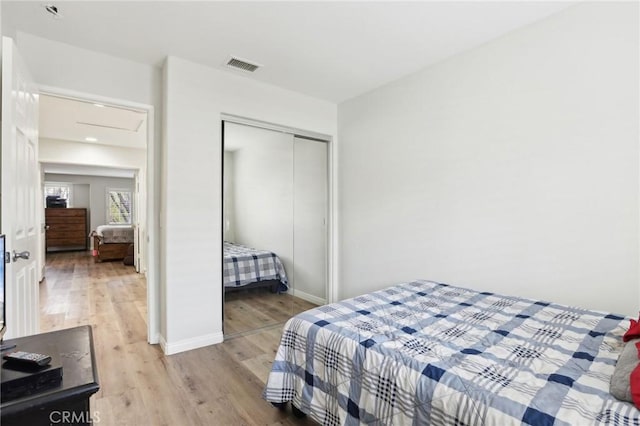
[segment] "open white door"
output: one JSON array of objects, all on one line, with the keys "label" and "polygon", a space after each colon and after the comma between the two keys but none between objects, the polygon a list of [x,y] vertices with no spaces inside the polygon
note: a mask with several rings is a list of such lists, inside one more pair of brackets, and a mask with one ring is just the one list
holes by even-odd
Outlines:
[{"label": "open white door", "polygon": [[2,41],[2,90],[1,207],[1,230],[6,236],[6,246],[11,255],[11,262],[6,265],[7,287],[6,309],[7,319],[7,330],[6,337],[13,338],[37,333],[39,329],[39,316],[38,257],[40,230],[38,225],[37,198],[39,194],[38,141],[38,96],[35,85],[12,39],[4,37]]}]

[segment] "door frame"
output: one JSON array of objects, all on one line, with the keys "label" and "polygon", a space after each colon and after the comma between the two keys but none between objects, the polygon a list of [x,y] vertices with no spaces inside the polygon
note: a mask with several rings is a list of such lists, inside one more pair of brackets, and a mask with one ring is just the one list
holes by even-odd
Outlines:
[{"label": "door frame", "polygon": [[[338,249],[337,244],[338,240],[337,189],[337,174],[335,165],[337,164],[337,151],[334,138],[330,135],[250,118],[226,113],[220,113],[221,127],[221,178],[222,185],[224,185],[224,122],[228,122],[287,133],[308,139],[316,140],[327,144],[327,197],[326,264],[326,304],[338,301]],[[222,253],[224,253],[224,188],[222,188],[221,209],[222,213],[219,225]],[[222,315],[224,334],[224,282],[221,287],[223,304]]]},{"label": "door frame", "polygon": [[145,175],[146,183],[146,238],[147,244],[144,253],[146,269],[145,273],[147,284],[147,341],[151,344],[158,344],[160,340],[160,296],[159,271],[157,270],[159,251],[158,239],[159,233],[158,229],[159,223],[156,206],[158,200],[156,196],[156,190],[159,184],[159,168],[156,162],[156,147],[154,143],[155,134],[154,130],[155,126],[154,106],[124,99],[114,98],[52,86],[38,85],[39,93],[90,102],[143,111],[147,112],[147,128],[146,171]]}]

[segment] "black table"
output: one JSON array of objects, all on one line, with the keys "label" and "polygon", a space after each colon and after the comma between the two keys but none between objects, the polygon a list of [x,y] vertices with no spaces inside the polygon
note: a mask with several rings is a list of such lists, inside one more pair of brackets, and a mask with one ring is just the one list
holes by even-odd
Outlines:
[{"label": "black table", "polygon": [[94,413],[90,412],[89,400],[90,396],[99,390],[97,370],[94,351],[92,331],[90,326],[82,326],[73,328],[14,339],[5,341],[4,344],[17,344],[16,348],[10,350],[24,350],[30,352],[46,353],[53,346],[58,349],[63,368],[63,376],[61,385],[55,388],[2,403],[0,407],[0,422],[2,426],[17,425],[27,425],[31,426],[46,425],[91,424]]}]

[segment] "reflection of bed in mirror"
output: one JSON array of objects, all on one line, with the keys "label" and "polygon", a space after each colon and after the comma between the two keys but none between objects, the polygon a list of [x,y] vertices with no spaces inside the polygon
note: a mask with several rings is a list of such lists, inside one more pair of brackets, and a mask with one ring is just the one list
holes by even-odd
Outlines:
[{"label": "reflection of bed in mirror", "polygon": [[288,291],[288,279],[282,262],[278,256],[274,253],[266,250],[259,250],[235,243],[224,241],[224,260],[223,273],[225,292],[237,290],[261,287],[268,287],[274,292],[282,293]]},{"label": "reflection of bed in mirror", "polygon": [[94,241],[94,254],[96,261],[101,262],[107,260],[121,260],[125,258],[130,245],[134,243],[134,228],[130,225],[99,225],[90,235]]}]

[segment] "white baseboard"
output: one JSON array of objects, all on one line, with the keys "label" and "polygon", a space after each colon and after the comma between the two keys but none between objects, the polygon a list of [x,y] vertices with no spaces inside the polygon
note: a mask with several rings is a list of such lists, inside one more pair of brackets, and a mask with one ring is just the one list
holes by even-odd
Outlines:
[{"label": "white baseboard", "polygon": [[292,295],[294,296],[318,305],[322,305],[326,304],[326,299],[321,298],[305,292],[299,290],[293,289]]},{"label": "white baseboard", "polygon": [[151,335],[148,336],[148,343],[151,344],[156,344],[161,343],[161,339],[162,337],[159,332],[152,332]]},{"label": "white baseboard", "polygon": [[196,337],[175,342],[168,343],[162,335],[159,336],[159,342],[165,355],[170,355],[219,343],[223,343],[224,337],[222,332]]},{"label": "white baseboard", "polygon": [[166,353],[166,347],[167,345],[163,335],[159,333],[158,336],[158,342],[160,345],[162,349],[163,353],[167,354]]}]

